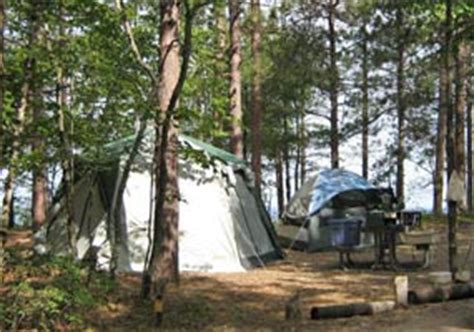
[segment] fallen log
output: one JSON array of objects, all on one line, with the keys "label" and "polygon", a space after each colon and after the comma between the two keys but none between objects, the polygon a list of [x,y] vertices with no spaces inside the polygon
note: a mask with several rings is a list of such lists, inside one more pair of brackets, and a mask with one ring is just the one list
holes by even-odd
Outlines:
[{"label": "fallen log", "polygon": [[349,317],[357,315],[372,315],[381,312],[393,310],[395,307],[395,301],[379,301],[377,302],[357,303],[353,303],[341,305],[328,306],[314,307],[311,310],[311,319],[323,319],[338,318]]},{"label": "fallen log", "polygon": [[426,303],[441,302],[451,300],[458,300],[463,299],[470,298],[474,297],[474,282],[469,282],[467,283],[453,284],[441,286],[428,286],[413,290],[408,291],[408,300],[409,304],[421,304]]}]

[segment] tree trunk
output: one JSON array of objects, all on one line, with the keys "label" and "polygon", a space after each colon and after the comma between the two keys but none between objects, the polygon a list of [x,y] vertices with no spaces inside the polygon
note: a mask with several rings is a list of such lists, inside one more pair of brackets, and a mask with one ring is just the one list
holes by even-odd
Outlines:
[{"label": "tree trunk", "polygon": [[434,181],[433,212],[437,215],[442,215],[442,210],[443,197],[444,177],[445,151],[447,128],[447,119],[446,89],[449,74],[445,66],[441,65],[440,68],[439,95],[439,105],[437,125],[436,152],[436,159]]},{"label": "tree trunk", "polygon": [[275,163],[275,168],[276,182],[277,196],[278,210],[278,214],[281,218],[281,216],[284,211],[284,195],[283,172],[283,162],[282,153],[280,148],[276,148]]},{"label": "tree trunk", "polygon": [[[78,229],[74,219],[74,208],[73,204],[74,200],[74,165],[72,151],[66,120],[67,102],[68,102],[67,93],[67,84],[64,65],[59,62],[57,70],[57,83],[56,100],[58,107],[58,127],[61,151],[62,187],[64,192],[65,198],[66,218],[68,242],[69,249],[72,255],[76,258],[77,250],[77,236]],[[65,31],[61,20],[60,22],[59,29],[59,39],[58,43],[60,47],[65,47]],[[60,4],[59,11],[59,17],[64,18],[64,7]]]},{"label": "tree trunk", "polygon": [[251,93],[252,97],[251,106],[252,111],[251,122],[251,136],[252,140],[251,145],[252,152],[251,161],[252,167],[255,177],[255,184],[259,195],[261,191],[261,169],[262,139],[261,135],[262,129],[262,115],[263,111],[262,106],[261,83],[261,30],[261,23],[260,0],[251,0],[251,9],[252,27],[251,44],[253,63],[252,61],[253,71]]},{"label": "tree trunk", "polygon": [[143,113],[140,119],[139,127],[131,150],[124,165],[123,170],[119,171],[121,173],[117,181],[113,196],[107,214],[107,222],[108,236],[111,249],[110,269],[111,277],[114,278],[119,264],[120,248],[125,248],[128,254],[128,249],[126,241],[126,235],[121,224],[121,214],[123,206],[123,195],[125,191],[127,182],[135,160],[139,152],[139,148],[143,140],[146,128],[146,113]]},{"label": "tree trunk", "polygon": [[178,277],[178,232],[179,210],[178,165],[178,145],[177,128],[172,115],[177,102],[179,82],[184,69],[180,73],[179,43],[175,42],[179,39],[179,26],[180,12],[177,0],[160,0],[161,10],[160,46],[161,54],[166,54],[166,57],[161,56],[158,87],[159,111],[155,118],[155,128],[156,132],[155,145],[155,177],[156,185],[155,190],[157,194],[155,205],[153,247],[148,272],[151,278],[152,289],[150,294],[154,299],[155,317],[157,326],[161,325],[162,313],[162,302],[168,282]]},{"label": "tree trunk", "polygon": [[290,201],[292,193],[291,186],[291,166],[290,164],[288,147],[287,145],[284,150],[283,158],[284,158],[285,179],[285,185],[286,201],[286,205]]},{"label": "tree trunk", "polygon": [[3,153],[4,137],[3,121],[4,111],[4,101],[5,79],[5,74],[6,74],[4,62],[4,41],[5,19],[5,0],[0,0],[0,169],[3,169],[4,165]]},{"label": "tree trunk", "polygon": [[62,187],[64,192],[65,198],[66,218],[68,242],[69,249],[72,255],[75,257],[77,252],[77,236],[78,229],[74,219],[74,208],[73,204],[74,200],[74,181],[73,168],[74,170],[72,151],[67,128],[66,121],[67,95],[66,88],[66,80],[64,76],[63,68],[59,67],[57,70],[57,90],[58,120],[58,126],[60,142],[62,152],[61,159],[61,166],[63,175],[62,180]]},{"label": "tree trunk", "polygon": [[[23,132],[30,100],[31,88],[35,63],[35,59],[30,56],[25,60],[23,68],[24,78],[21,88],[20,97],[16,111],[16,117],[13,126],[10,161],[8,169],[8,173],[5,184],[2,215],[0,224],[6,227],[10,217],[11,209],[10,209],[13,196],[14,187],[18,171],[18,165],[21,152],[21,144],[20,140]],[[39,29],[38,11],[34,8],[33,8],[29,19],[30,29],[28,45],[31,47],[36,43]]]},{"label": "tree trunk", "polygon": [[295,119],[295,137],[297,137],[298,138],[296,148],[295,150],[296,154],[295,158],[294,175],[293,181],[294,185],[294,192],[298,191],[300,183],[300,176],[299,171],[300,173],[301,152],[301,146],[302,142],[300,140],[300,117],[298,114]]},{"label": "tree trunk", "polygon": [[45,140],[41,133],[41,128],[44,116],[43,104],[41,99],[42,97],[40,91],[41,87],[37,84],[33,84],[32,89],[32,94],[33,100],[32,104],[33,108],[33,120],[34,130],[31,147],[34,156],[32,194],[32,213],[33,229],[37,230],[45,223],[48,200],[48,185],[47,172],[44,155],[45,153]]},{"label": "tree trunk", "polygon": [[302,144],[300,154],[300,187],[304,184],[306,176],[306,153],[307,139],[306,134],[305,117],[303,113],[300,117],[301,124],[300,122],[301,140]]},{"label": "tree trunk", "polygon": [[240,51],[241,47],[240,42],[240,0],[229,0],[230,32],[231,43],[230,48],[230,88],[229,93],[230,105],[231,127],[230,148],[232,153],[238,157],[243,159],[243,141],[242,118],[241,82],[240,68],[241,58]]},{"label": "tree trunk", "polygon": [[[446,0],[445,23],[445,40],[443,53],[444,59],[443,64],[447,73],[446,74],[447,78],[444,90],[446,95],[445,96],[447,120],[446,154],[447,156],[447,177],[449,181],[453,173],[454,168],[456,164],[456,152],[454,148],[454,116],[451,101],[450,59],[452,48],[451,28],[452,16],[452,4],[451,0]],[[448,250],[449,268],[451,272],[455,272],[457,269],[457,254],[456,233],[457,229],[456,214],[457,205],[456,202],[448,201]]]},{"label": "tree trunk", "polygon": [[368,179],[368,167],[369,153],[368,149],[369,131],[369,116],[368,87],[368,40],[366,27],[365,22],[362,28],[363,39],[362,42],[362,176],[366,179]]},{"label": "tree trunk", "polygon": [[454,168],[455,163],[454,142],[454,115],[451,100],[451,56],[452,48],[451,25],[452,17],[451,8],[452,4],[451,0],[446,0],[445,29],[444,33],[445,37],[443,55],[443,65],[445,72],[445,80],[442,81],[445,85],[444,89],[445,97],[446,122],[446,147],[447,169],[447,178],[449,179]]},{"label": "tree trunk", "polygon": [[339,75],[337,65],[336,41],[337,37],[335,29],[336,9],[339,2],[338,0],[330,0],[328,21],[329,29],[329,36],[330,51],[330,100],[331,107],[330,122],[330,136],[331,158],[331,168],[339,168],[339,142],[338,119],[338,101]]},{"label": "tree trunk", "polygon": [[[215,1],[213,5],[214,13],[214,19],[217,30],[217,66],[218,70],[224,77],[228,77],[228,62],[226,57],[228,44],[227,35],[227,28],[226,26],[227,22],[225,12],[225,3],[220,1]],[[214,109],[213,119],[215,122],[215,127],[219,132],[223,132],[225,128],[224,122],[225,116],[222,114],[221,109]],[[218,147],[221,143],[219,138],[214,138],[214,142]]]},{"label": "tree trunk", "polygon": [[[33,229],[37,230],[45,223],[46,219],[46,214],[48,203],[48,188],[47,181],[46,170],[42,164],[33,171],[33,184],[32,203],[32,207]],[[41,149],[45,147],[34,147],[37,149]]]},{"label": "tree trunk", "polygon": [[[285,185],[286,203],[288,203],[291,198],[291,179],[290,158],[289,151],[290,147],[288,141],[286,141],[283,145],[283,160],[285,176]],[[284,137],[287,138],[289,133],[288,132],[288,123],[286,118],[283,119],[284,123]]]},{"label": "tree trunk", "polygon": [[404,194],[404,172],[405,150],[405,101],[404,97],[405,89],[405,47],[403,39],[404,17],[403,16],[402,8],[399,5],[396,16],[397,18],[398,35],[399,41],[397,49],[398,58],[397,69],[397,110],[398,126],[397,159],[396,190],[399,202],[404,203],[405,199]]},{"label": "tree trunk", "polygon": [[465,179],[466,170],[465,161],[465,110],[467,102],[467,91],[466,87],[467,71],[467,63],[470,53],[470,48],[468,43],[463,40],[459,45],[459,50],[456,59],[456,82],[455,105],[455,145],[456,163],[455,168],[462,179]]},{"label": "tree trunk", "polygon": [[468,95],[468,101],[466,109],[467,117],[466,122],[467,120],[467,198],[468,210],[471,214],[473,211],[473,197],[474,199],[473,190],[473,143],[473,137],[472,133],[473,125],[473,105],[472,100],[473,96],[472,91],[472,80],[471,77],[468,81],[467,91]]}]

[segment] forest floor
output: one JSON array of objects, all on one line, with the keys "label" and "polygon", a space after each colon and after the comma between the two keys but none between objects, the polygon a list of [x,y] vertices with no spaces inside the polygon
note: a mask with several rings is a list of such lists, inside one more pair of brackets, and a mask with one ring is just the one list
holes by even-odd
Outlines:
[{"label": "forest floor", "polygon": [[[416,287],[427,283],[427,272],[447,270],[447,244],[445,237],[435,250],[434,263],[428,270],[415,269],[400,271],[372,271],[369,267],[343,271],[338,268],[338,256],[336,252],[310,253],[287,251],[287,259],[244,273],[211,274],[197,273],[182,273],[179,285],[171,285],[165,303],[164,328],[172,330],[204,330],[225,331],[229,330],[342,331],[474,331],[474,299],[415,306],[374,315],[316,321],[309,318],[310,308],[315,305],[341,304],[355,302],[393,300],[392,284],[394,275],[408,275],[410,287]],[[86,314],[86,325],[97,331],[142,331],[151,330],[152,322],[151,304],[140,301],[139,294],[141,279],[139,275],[128,274],[119,276],[117,289],[110,293],[105,301]],[[459,227],[459,251],[462,264],[474,237],[474,223],[461,223]],[[297,321],[285,321],[284,316],[285,303],[297,290],[301,295],[302,320]],[[411,248],[399,247],[399,256],[404,263],[414,259]],[[470,253],[466,266],[474,276],[474,252]],[[372,256],[371,252],[354,256],[354,261],[369,261]],[[445,226],[437,225],[440,232],[446,233]],[[417,254],[417,262],[422,256]]]}]

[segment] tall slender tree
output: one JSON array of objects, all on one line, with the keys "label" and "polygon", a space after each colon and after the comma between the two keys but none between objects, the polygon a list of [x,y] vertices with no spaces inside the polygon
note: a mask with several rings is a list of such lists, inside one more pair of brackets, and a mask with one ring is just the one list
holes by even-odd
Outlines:
[{"label": "tall slender tree", "polygon": [[241,9],[240,0],[229,0],[230,32],[230,88],[229,93],[230,103],[231,127],[230,148],[233,154],[240,158],[244,157],[243,135],[242,122],[242,111],[241,88],[241,75],[240,71],[241,57],[240,24],[240,17]]},{"label": "tall slender tree", "polygon": [[[34,76],[35,58],[33,54],[29,54],[26,58],[23,65],[23,71],[24,77],[21,86],[19,98],[16,109],[16,117],[13,125],[10,162],[8,168],[8,173],[5,184],[2,215],[1,216],[1,225],[8,225],[8,220],[12,217],[10,216],[13,197],[14,188],[18,173],[19,160],[21,152],[21,137],[24,131],[25,123],[27,116],[27,112],[30,105],[32,84]],[[29,3],[29,19],[28,48],[31,50],[36,44],[39,31],[41,10],[39,4],[33,1]]]},{"label": "tall slender tree", "polygon": [[[467,207],[469,212],[472,213],[473,211],[473,201],[474,197],[473,192],[473,165],[473,132],[472,134],[473,126],[473,104],[472,100],[473,96],[472,91],[472,78],[468,78],[467,91],[468,96],[467,99],[468,100],[466,108],[467,135],[466,137],[467,141],[467,171]],[[468,62],[472,68],[472,55]]]},{"label": "tall slender tree", "polygon": [[362,176],[367,179],[368,178],[369,148],[369,100],[368,96],[369,92],[369,77],[368,79],[369,72],[368,61],[369,63],[368,46],[368,40],[367,25],[365,20],[361,28],[362,36],[361,46],[362,56]]},{"label": "tall slender tree", "polygon": [[404,178],[405,174],[404,170],[405,154],[405,136],[406,126],[405,122],[406,118],[405,83],[405,59],[406,53],[405,38],[404,15],[402,4],[398,3],[396,11],[396,19],[398,40],[397,49],[397,97],[396,101],[397,105],[398,136],[397,143],[397,151],[396,155],[397,159],[396,190],[397,195],[400,202],[404,202]]},{"label": "tall slender tree", "polygon": [[339,120],[338,111],[338,99],[340,82],[337,62],[338,60],[338,56],[336,48],[337,39],[336,26],[335,28],[337,8],[339,4],[339,0],[330,0],[328,7],[328,22],[329,30],[328,34],[329,42],[329,57],[330,65],[329,69],[330,101],[330,106],[331,110],[330,115],[330,136],[331,158],[331,168],[339,168],[339,133],[338,124]]},{"label": "tall slender tree", "polygon": [[[57,125],[60,143],[61,167],[63,175],[62,180],[62,186],[65,196],[66,220],[69,249],[74,255],[77,247],[77,229],[74,217],[74,209],[73,205],[74,199],[73,181],[74,175],[74,166],[70,138],[69,126],[66,120],[66,116],[68,103],[67,92],[66,66],[62,61],[58,61],[56,68],[56,102],[58,111],[57,114]],[[63,49],[66,47],[66,39],[67,39],[65,26],[65,11],[64,4],[61,0],[58,5],[58,13],[59,21],[58,28],[57,49]]]},{"label": "tall slender tree", "polygon": [[33,111],[33,123],[35,128],[32,140],[32,151],[34,155],[33,181],[32,200],[32,213],[33,227],[36,231],[43,225],[46,219],[46,215],[48,200],[48,183],[47,172],[44,155],[45,153],[45,139],[42,133],[41,127],[43,126],[44,118],[44,107],[42,101],[42,97],[40,93],[41,86],[37,83],[33,86],[33,101],[32,105]]},{"label": "tall slender tree", "polygon": [[262,29],[261,24],[260,0],[251,0],[251,7],[252,29],[251,42],[252,56],[253,60],[252,64],[253,70],[251,93],[252,96],[251,105],[252,114],[251,119],[251,148],[252,152],[251,159],[252,168],[255,175],[255,183],[258,193],[261,189],[261,176],[262,135],[262,99],[261,78],[262,74],[261,53],[261,33]]},{"label": "tall slender tree", "polygon": [[[445,94],[445,98],[444,98],[447,117],[446,155],[447,157],[447,178],[450,180],[456,165],[456,153],[454,139],[454,114],[451,102],[451,83],[450,79],[451,75],[452,30],[452,0],[445,0],[445,15],[444,30],[443,65],[445,67],[446,79],[444,82],[446,85],[443,90]],[[457,224],[456,219],[457,207],[456,202],[448,201],[448,247],[449,269],[453,274],[453,278],[457,268],[457,246],[456,242]]]},{"label": "tall slender tree", "polygon": [[3,142],[4,134],[3,122],[4,112],[4,106],[5,84],[5,75],[4,52],[4,43],[5,17],[5,0],[0,0],[0,169],[2,169],[4,165],[3,153],[3,149],[4,141]]},{"label": "tall slender tree", "polygon": [[162,312],[160,306],[168,282],[176,278],[178,229],[179,211],[178,199],[179,191],[178,185],[177,152],[178,146],[177,129],[174,118],[170,112],[170,108],[174,92],[177,87],[180,73],[179,36],[180,9],[177,1],[160,0],[160,7],[161,22],[160,29],[160,69],[158,85],[156,91],[158,95],[158,112],[155,117],[155,151],[154,155],[156,190],[157,195],[155,206],[153,246],[149,269],[151,274],[152,295],[155,299],[156,324],[160,325]]},{"label": "tall slender tree", "polygon": [[276,147],[275,150],[275,171],[277,196],[278,214],[280,217],[284,211],[284,193],[283,166],[283,158],[282,154],[281,147]]},{"label": "tall slender tree", "polygon": [[468,96],[466,87],[467,71],[468,60],[470,53],[470,46],[465,40],[461,40],[458,46],[458,51],[456,56],[455,71],[455,144],[456,164],[455,168],[462,179],[465,179],[466,170],[465,159],[465,114]]},{"label": "tall slender tree", "polygon": [[435,154],[435,164],[434,183],[433,212],[438,215],[442,214],[443,191],[444,183],[445,148],[446,144],[447,125],[446,92],[445,90],[447,85],[448,73],[445,66],[440,66],[439,73],[439,96],[437,126],[437,130]]}]

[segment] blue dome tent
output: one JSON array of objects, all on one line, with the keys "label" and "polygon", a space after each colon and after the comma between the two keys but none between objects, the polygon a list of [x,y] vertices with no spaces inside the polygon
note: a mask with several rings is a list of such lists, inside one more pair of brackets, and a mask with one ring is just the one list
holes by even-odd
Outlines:
[{"label": "blue dome tent", "polygon": [[[340,169],[323,170],[317,175],[307,180],[303,185],[294,195],[288,204],[283,215],[285,223],[299,226],[299,230],[293,242],[304,243],[306,251],[315,251],[332,249],[339,245],[370,245],[374,242],[371,236],[359,232],[359,226],[365,223],[368,206],[381,203],[377,193],[378,189],[362,177],[352,172]],[[338,234],[337,230],[345,231]]]}]

